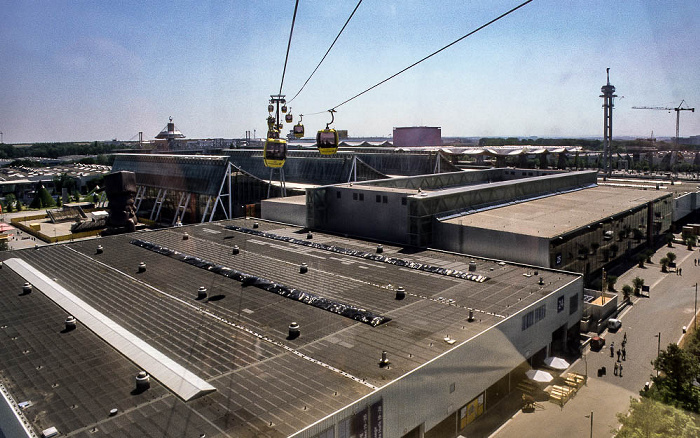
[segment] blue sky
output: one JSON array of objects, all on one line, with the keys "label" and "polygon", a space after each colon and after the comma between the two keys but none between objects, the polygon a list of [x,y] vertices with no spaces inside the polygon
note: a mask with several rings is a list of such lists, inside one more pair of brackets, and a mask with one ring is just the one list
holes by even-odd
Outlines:
[{"label": "blue sky", "polygon": [[[154,138],[170,117],[188,138],[243,137],[247,129],[261,135],[266,131],[267,101],[279,89],[294,4],[293,0],[215,1],[0,1],[0,130],[6,143],[55,141],[130,140],[142,130],[146,139]],[[700,135],[700,4],[697,0],[661,1],[535,0],[518,11],[376,89],[338,108],[335,128],[348,129],[351,136],[390,136],[394,126],[441,126],[444,136],[602,136],[601,86],[605,84],[605,67],[611,67],[611,83],[618,88],[613,133],[622,136],[675,136],[675,113],[635,109],[631,106],[677,106],[683,98],[699,111],[681,113],[681,136]],[[322,66],[291,106],[294,116],[327,110],[519,4],[519,0],[365,0]],[[355,6],[356,0],[300,0],[283,93],[293,97],[312,71]],[[307,133],[325,126],[328,116],[304,116]]]}]

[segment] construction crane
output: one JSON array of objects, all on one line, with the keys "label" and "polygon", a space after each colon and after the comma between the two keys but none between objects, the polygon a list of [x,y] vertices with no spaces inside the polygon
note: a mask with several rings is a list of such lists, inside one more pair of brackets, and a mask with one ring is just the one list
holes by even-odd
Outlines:
[{"label": "construction crane", "polygon": [[682,107],[685,102],[683,99],[680,104],[676,108],[654,106],[656,107],[649,107],[645,106],[641,107],[631,107],[634,109],[646,109],[657,110],[676,111],[676,130],[675,143],[676,149],[678,149],[679,139],[679,128],[680,112],[688,110],[694,112],[696,108]]}]

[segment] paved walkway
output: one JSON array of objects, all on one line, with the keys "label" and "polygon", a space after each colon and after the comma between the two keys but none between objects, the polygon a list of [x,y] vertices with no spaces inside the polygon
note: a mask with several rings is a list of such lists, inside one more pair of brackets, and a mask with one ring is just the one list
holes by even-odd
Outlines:
[{"label": "paved walkway", "polygon": [[[674,244],[673,248],[661,247],[652,258],[652,264],[647,264],[644,269],[636,266],[619,276],[615,289],[621,290],[623,285],[632,283],[632,279],[638,276],[645,279],[645,284],[651,286],[650,297],[632,297],[632,304],[624,309],[620,316],[624,326],[616,333],[603,332],[607,342],[605,348],[599,352],[586,351],[583,357],[574,363],[568,371],[584,374],[588,373],[588,382],[562,407],[548,401],[540,402],[534,412],[523,412],[518,409],[521,395],[517,392],[488,411],[494,417],[485,416],[478,420],[462,434],[467,437],[488,436],[495,438],[535,438],[561,436],[580,437],[610,437],[619,425],[615,414],[628,411],[630,397],[639,397],[639,392],[654,372],[651,363],[657,353],[657,341],[652,334],[663,331],[660,345],[662,349],[671,342],[678,342],[682,336],[681,325],[690,325],[692,320],[693,303],[690,292],[696,282],[700,281],[700,266],[696,266],[695,259],[700,259],[700,252],[688,250],[680,244]],[[623,361],[623,377],[615,376],[612,370],[616,359],[610,357],[609,345],[613,341],[618,349],[626,331],[628,335],[627,350],[627,360]],[[676,253],[678,267],[682,269],[682,276],[675,273],[661,273],[658,261],[669,251]],[[604,365],[607,369],[607,374],[599,378],[596,371]],[[656,316],[655,325],[646,321]],[[494,433],[495,424],[503,424]],[[678,304],[679,297],[684,300]],[[590,417],[593,411],[593,423]]]}]

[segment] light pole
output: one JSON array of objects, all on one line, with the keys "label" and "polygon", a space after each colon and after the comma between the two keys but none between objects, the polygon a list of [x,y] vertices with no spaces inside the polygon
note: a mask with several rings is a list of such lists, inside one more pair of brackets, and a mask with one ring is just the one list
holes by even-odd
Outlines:
[{"label": "light pole", "polygon": [[593,411],[591,411],[590,415],[584,417],[589,418],[590,416],[590,438],[594,437],[593,436]]},{"label": "light pole", "polygon": [[[658,335],[653,336],[658,338],[657,351],[657,362],[660,355],[660,348],[661,332],[659,332]],[[657,374],[656,372],[657,378],[659,375],[659,370],[657,366]]]},{"label": "light pole", "polygon": [[697,302],[698,288],[698,284],[696,281],[695,286],[695,304],[694,311],[695,309],[694,316],[694,329],[697,330]]}]

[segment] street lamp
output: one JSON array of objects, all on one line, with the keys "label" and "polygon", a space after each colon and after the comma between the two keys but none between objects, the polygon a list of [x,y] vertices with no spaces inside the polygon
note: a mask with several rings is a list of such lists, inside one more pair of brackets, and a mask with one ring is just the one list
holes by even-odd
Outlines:
[{"label": "street lamp", "polygon": [[[660,348],[661,332],[659,332],[658,335],[655,335],[653,336],[658,338],[657,351],[657,362],[660,355]],[[657,378],[659,375],[659,370],[657,365]]]},{"label": "street lamp", "polygon": [[590,438],[594,437],[593,436],[593,411],[591,411],[590,415],[584,416],[587,418],[591,417],[590,418]]},{"label": "street lamp", "polygon": [[697,330],[697,304],[698,288],[698,284],[696,281],[695,286],[695,306],[694,311],[695,309],[694,316],[694,329]]}]

